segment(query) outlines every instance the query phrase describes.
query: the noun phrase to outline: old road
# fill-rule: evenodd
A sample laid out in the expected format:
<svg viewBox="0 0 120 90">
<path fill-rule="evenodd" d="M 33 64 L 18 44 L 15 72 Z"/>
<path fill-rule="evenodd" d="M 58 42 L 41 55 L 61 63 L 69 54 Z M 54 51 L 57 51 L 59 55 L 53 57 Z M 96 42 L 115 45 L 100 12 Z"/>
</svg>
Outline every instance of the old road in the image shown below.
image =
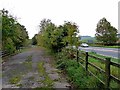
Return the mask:
<svg viewBox="0 0 120 90">
<path fill-rule="evenodd" d="M 2 86 L 3 90 L 5 88 L 37 88 L 69 88 L 70 85 L 69 84 L 65 78 L 61 75 L 59 70 L 55 68 L 55 66 L 51 63 L 53 59 L 52 58 L 52 57 L 45 53 L 47 52 L 42 48 L 34 47 L 35 48 L 31 48 L 23 52 L 9 58 L 7 60 L 2 66 Z"/>
</svg>

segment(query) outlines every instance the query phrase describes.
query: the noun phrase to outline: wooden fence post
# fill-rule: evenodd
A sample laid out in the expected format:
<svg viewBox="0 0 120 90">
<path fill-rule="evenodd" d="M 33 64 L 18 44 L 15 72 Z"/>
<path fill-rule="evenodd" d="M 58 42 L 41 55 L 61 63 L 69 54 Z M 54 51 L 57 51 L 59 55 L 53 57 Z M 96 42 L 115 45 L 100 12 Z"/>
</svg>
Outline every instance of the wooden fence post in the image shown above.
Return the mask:
<svg viewBox="0 0 120 90">
<path fill-rule="evenodd" d="M 86 52 L 86 56 L 85 61 L 86 59 L 85 66 L 86 71 L 88 71 L 88 52 Z"/>
<path fill-rule="evenodd" d="M 109 88 L 110 80 L 110 59 L 112 58 L 106 58 L 105 67 L 105 78 L 106 76 L 105 87 L 108 88 Z"/>
<path fill-rule="evenodd" d="M 76 57 L 77 61 L 78 63 L 79 57 L 79 52 L 77 48 L 77 59 Z"/>
</svg>

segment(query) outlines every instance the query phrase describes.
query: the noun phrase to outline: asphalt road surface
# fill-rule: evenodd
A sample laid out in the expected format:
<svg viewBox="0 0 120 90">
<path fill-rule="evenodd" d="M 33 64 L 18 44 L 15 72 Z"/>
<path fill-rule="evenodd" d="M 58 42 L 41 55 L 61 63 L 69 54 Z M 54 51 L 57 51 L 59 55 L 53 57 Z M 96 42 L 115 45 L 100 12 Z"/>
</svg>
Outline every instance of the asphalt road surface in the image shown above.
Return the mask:
<svg viewBox="0 0 120 90">
<path fill-rule="evenodd" d="M 116 48 L 110 48 L 96 47 L 79 47 L 79 49 L 84 51 L 91 52 L 96 52 L 97 54 L 101 54 L 102 55 L 116 58 L 120 58 L 120 49 Z"/>
</svg>

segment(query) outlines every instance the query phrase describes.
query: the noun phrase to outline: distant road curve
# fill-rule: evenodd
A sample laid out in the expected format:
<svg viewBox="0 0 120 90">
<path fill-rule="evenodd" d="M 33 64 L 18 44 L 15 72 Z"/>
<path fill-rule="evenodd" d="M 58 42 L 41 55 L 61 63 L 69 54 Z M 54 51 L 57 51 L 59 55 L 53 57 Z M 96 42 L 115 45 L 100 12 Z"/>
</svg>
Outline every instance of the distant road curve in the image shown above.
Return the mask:
<svg viewBox="0 0 120 90">
<path fill-rule="evenodd" d="M 79 49 L 85 51 L 89 52 L 93 51 L 91 52 L 96 52 L 97 54 L 101 54 L 102 55 L 116 58 L 120 58 L 120 49 L 116 48 L 110 48 L 96 47 L 79 47 Z"/>
</svg>

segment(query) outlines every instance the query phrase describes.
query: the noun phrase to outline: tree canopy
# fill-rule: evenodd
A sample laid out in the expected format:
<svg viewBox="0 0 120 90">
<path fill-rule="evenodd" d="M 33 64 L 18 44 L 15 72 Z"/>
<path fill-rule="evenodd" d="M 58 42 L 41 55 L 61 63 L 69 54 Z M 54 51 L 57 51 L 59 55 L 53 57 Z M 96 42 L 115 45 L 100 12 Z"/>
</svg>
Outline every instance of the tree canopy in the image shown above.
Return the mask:
<svg viewBox="0 0 120 90">
<path fill-rule="evenodd" d="M 3 9 L 2 12 L 2 50 L 4 50 L 10 53 L 13 53 L 15 50 L 20 49 L 18 48 L 24 46 L 29 37 L 28 38 L 28 34 L 26 30 L 25 26 L 21 25 L 12 15 L 9 15 L 9 12 L 7 10 Z"/>
<path fill-rule="evenodd" d="M 116 43 L 117 39 L 118 41 L 117 34 L 117 29 L 110 24 L 110 22 L 108 22 L 106 18 L 102 18 L 98 23 L 97 25 L 96 32 L 95 37 L 96 35 L 96 39 L 104 44 L 107 44 L 108 45 Z"/>
<path fill-rule="evenodd" d="M 78 30 L 78 26 L 74 23 L 70 22 L 66 22 L 62 25 L 56 26 L 53 22 L 52 24 L 51 20 L 47 19 L 43 19 L 40 24 L 40 32 L 38 34 L 36 40 L 37 38 L 37 44 L 45 47 L 50 49 L 54 51 L 54 52 L 61 51 L 62 48 L 69 45 L 70 46 L 77 45 L 77 43 L 79 39 L 77 36 Z"/>
</svg>

